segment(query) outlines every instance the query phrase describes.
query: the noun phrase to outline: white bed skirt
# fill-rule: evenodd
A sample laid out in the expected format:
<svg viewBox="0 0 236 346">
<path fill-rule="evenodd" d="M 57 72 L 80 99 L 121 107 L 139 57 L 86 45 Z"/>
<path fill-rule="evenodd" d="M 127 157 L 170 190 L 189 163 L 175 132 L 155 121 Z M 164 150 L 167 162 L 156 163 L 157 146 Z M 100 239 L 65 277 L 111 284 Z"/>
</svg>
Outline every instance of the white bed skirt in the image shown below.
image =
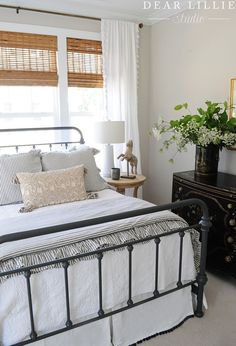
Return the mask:
<svg viewBox="0 0 236 346">
<path fill-rule="evenodd" d="M 63 338 L 70 338 L 70 333 L 60 336 L 63 341 L 61 345 L 77 346 L 78 338 L 87 341 L 78 343 L 86 346 L 90 345 L 103 346 L 110 345 L 111 335 L 115 345 L 126 345 L 175 326 L 187 316 L 193 314 L 191 287 L 168 295 L 115 316 L 110 321 L 106 319 L 90 325 L 81 327 L 70 332 L 75 341 L 69 341 L 65 343 Z M 36 331 L 40 335 L 65 326 L 66 313 L 63 268 L 56 268 L 32 275 L 31 282 Z M 30 333 L 29 316 L 25 277 L 19 276 L 8 279 L 0 285 L 0 296 L 4 298 L 1 304 L 3 309 L 0 313 L 0 333 L 3 339 L 3 346 L 7 346 L 25 339 Z M 97 259 L 93 259 L 86 261 L 81 261 L 69 267 L 71 319 L 75 322 L 81 319 L 93 317 L 98 309 L 98 296 Z M 128 257 L 124 250 L 112 252 L 103 257 L 103 306 L 104 310 L 118 307 L 127 301 L 128 287 Z M 154 270 L 155 248 L 154 242 L 149 242 L 136 247 L 133 252 L 133 288 L 132 295 L 134 300 L 143 300 L 143 291 L 150 296 L 154 288 Z M 178 271 L 178 245 L 178 235 L 172 235 L 163 239 L 160 254 L 159 291 L 164 291 L 176 286 Z M 185 250 L 183 254 L 183 260 L 182 277 L 183 283 L 193 279 L 195 275 L 192 250 L 188 243 L 192 241 L 187 233 L 185 239 Z M 96 336 L 96 344 L 89 339 Z M 58 345 L 59 340 L 51 345 Z"/>
<path fill-rule="evenodd" d="M 72 346 L 127 346 L 158 333 L 169 330 L 177 326 L 186 318 L 193 315 L 193 308 L 191 292 L 191 286 L 153 301 L 144 304 L 102 320 L 86 325 L 56 336 L 40 341 L 36 342 L 36 346 L 63 346 L 67 345 Z"/>
</svg>

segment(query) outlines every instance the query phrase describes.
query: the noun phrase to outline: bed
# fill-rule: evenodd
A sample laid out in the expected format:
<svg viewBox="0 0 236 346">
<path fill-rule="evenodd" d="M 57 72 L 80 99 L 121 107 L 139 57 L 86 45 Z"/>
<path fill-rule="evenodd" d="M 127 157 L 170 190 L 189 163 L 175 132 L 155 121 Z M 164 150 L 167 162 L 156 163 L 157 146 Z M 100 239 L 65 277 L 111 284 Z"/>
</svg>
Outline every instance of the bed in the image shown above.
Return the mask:
<svg viewBox="0 0 236 346">
<path fill-rule="evenodd" d="M 95 192 L 96 198 L 48 206 L 36 209 L 29 213 L 19 213 L 22 203 L 0 205 L 0 345 L 24 345 L 32 343 L 39 345 L 80 345 L 84 346 L 129 345 L 152 336 L 172 330 L 183 323 L 186 319 L 194 316 L 203 317 L 204 287 L 207 280 L 205 271 L 207 235 L 210 224 L 206 205 L 199 199 L 183 201 L 161 206 L 156 206 L 142 200 L 124 196 L 107 188 Z M 46 144 L 52 149 L 54 145 L 67 147 L 76 144 L 82 145 L 84 141 L 81 131 L 72 127 L 59 128 L 15 129 L 0 130 L 0 133 L 10 133 L 34 131 L 75 131 L 80 139 L 63 141 L 30 144 L 34 149 Z M 185 221 L 170 211 L 197 203 L 202 209 L 202 218 L 200 224 L 189 227 Z M 14 143 L 3 148 L 24 147 Z M 201 231 L 201 243 L 197 240 Z"/>
</svg>

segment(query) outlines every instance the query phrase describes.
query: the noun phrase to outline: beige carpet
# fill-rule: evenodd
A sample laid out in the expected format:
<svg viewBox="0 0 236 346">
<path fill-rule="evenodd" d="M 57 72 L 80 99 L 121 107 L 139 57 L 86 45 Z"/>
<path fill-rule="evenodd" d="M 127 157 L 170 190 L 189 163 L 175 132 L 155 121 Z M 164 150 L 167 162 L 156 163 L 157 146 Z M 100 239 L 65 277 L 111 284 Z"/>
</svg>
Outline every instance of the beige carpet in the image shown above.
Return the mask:
<svg viewBox="0 0 236 346">
<path fill-rule="evenodd" d="M 236 280 L 234 279 L 219 277 L 208 273 L 208 283 L 206 287 L 206 295 L 208 303 L 208 308 L 203 318 L 193 318 L 188 320 L 180 327 L 170 333 L 158 336 L 143 343 L 140 345 L 147 346 L 236 346 Z"/>
</svg>

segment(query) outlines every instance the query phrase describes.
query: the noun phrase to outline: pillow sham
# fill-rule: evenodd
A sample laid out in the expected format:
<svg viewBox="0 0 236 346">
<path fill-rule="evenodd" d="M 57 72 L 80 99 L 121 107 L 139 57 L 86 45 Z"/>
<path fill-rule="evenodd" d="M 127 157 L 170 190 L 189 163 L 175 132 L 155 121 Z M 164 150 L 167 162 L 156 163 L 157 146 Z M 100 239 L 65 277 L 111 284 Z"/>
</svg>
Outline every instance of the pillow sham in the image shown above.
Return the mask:
<svg viewBox="0 0 236 346">
<path fill-rule="evenodd" d="M 13 184 L 13 180 L 16 175 L 16 173 L 21 172 L 38 172 L 42 171 L 42 167 L 40 157 L 40 150 L 33 150 L 27 153 L 22 153 L 10 155 L 1 155 L 0 158 L 0 205 L 16 203 L 22 201 L 22 197 L 19 185 Z"/>
<path fill-rule="evenodd" d="M 99 174 L 93 154 L 92 148 L 88 148 L 84 148 L 79 150 L 75 150 L 70 152 L 53 152 L 43 153 L 41 155 L 43 171 L 47 171 L 54 170 L 69 168 L 74 166 L 83 164 L 86 170 L 85 183 L 85 187 L 87 192 L 99 191 L 108 187 L 106 183 Z"/>
<path fill-rule="evenodd" d="M 38 173 L 18 173 L 17 177 L 19 181 L 25 209 L 24 211 L 31 211 L 34 209 L 50 205 L 53 205 L 83 200 L 87 198 L 84 181 L 84 166 L 81 165 L 70 168 Z"/>
<path fill-rule="evenodd" d="M 99 152 L 100 154 L 100 150 L 97 149 L 97 148 L 86 146 L 88 145 L 82 144 L 79 146 L 74 146 L 69 149 L 70 153 L 71 151 L 80 150 L 86 150 L 91 149 L 93 155 L 96 156 Z"/>
</svg>

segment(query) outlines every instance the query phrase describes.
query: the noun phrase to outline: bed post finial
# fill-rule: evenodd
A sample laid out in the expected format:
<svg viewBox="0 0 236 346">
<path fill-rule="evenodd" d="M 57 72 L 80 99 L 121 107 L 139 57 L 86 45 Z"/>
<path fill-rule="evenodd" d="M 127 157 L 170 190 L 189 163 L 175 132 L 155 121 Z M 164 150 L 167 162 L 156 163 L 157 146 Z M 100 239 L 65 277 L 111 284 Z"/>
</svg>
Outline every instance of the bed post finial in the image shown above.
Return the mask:
<svg viewBox="0 0 236 346">
<path fill-rule="evenodd" d="M 197 292 L 197 307 L 195 311 L 195 316 L 200 318 L 204 316 L 203 307 L 203 301 L 204 287 L 207 282 L 207 277 L 205 268 L 206 268 L 207 246 L 207 241 L 209 229 L 211 226 L 210 218 L 209 217 L 207 208 L 206 206 L 206 211 L 204 207 L 203 210 L 203 215 L 200 222 L 199 223 L 201 227 L 201 252 L 200 269 L 196 279 L 198 285 Z"/>
</svg>

